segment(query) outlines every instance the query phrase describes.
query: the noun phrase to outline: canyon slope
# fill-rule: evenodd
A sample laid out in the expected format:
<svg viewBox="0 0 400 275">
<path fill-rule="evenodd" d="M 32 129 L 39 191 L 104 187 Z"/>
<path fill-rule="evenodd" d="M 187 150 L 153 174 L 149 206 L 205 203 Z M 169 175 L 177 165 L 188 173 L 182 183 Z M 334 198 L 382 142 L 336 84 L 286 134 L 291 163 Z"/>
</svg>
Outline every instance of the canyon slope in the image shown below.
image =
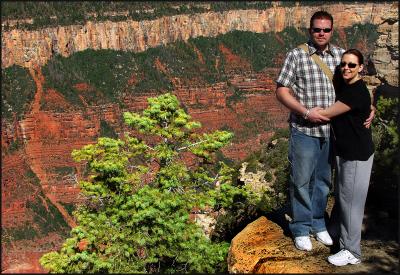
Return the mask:
<svg viewBox="0 0 400 275">
<path fill-rule="evenodd" d="M 32 31 L 13 29 L 2 33 L 2 73 L 10 75 L 9 86 L 2 86 L 2 108 L 5 113 L 2 117 L 2 271 L 9 273 L 30 272 L 44 272 L 37 261 L 43 253 L 60 248 L 70 229 L 76 225 L 71 212 L 81 200 L 77 183 L 84 174 L 83 166 L 72 161 L 71 151 L 96 141 L 99 136 L 118 136 L 129 130 L 122 122 L 122 113 L 126 111 L 139 112 L 147 106 L 147 98 L 169 90 L 176 95 L 191 116 L 202 123 L 204 131 L 226 129 L 235 133 L 235 140 L 218 156 L 231 162 L 239 162 L 266 144 L 276 128 L 286 127 L 287 110 L 275 100 L 275 80 L 284 57 L 286 36 L 292 28 L 305 35 L 301 28 L 306 28 L 311 14 L 319 8 L 324 8 L 334 15 L 338 43 L 344 47 L 355 45 L 374 58 L 377 75 L 369 77 L 371 89 L 384 82 L 398 87 L 398 52 L 396 48 L 398 21 L 387 17 L 398 7 L 393 2 L 377 3 L 368 2 L 361 5 L 349 3 L 324 5 L 320 7 L 305 6 L 283 7 L 278 5 L 265 10 L 235 10 L 186 15 L 166 16 L 153 20 L 113 22 L 89 22 L 79 25 L 45 28 Z M 251 32 L 250 38 L 266 38 L 261 34 L 270 34 L 280 49 L 273 53 L 270 63 L 259 68 L 256 62 L 229 43 L 228 36 L 234 31 L 240 31 L 236 38 Z M 114 94 L 108 95 L 105 90 L 113 85 L 105 73 L 103 79 L 90 81 L 90 68 L 81 75 L 64 64 L 77 64 L 80 59 L 82 67 L 91 62 L 92 67 L 107 68 L 112 72 L 127 72 L 120 79 L 117 74 L 113 80 L 118 84 Z M 361 35 L 355 42 L 346 30 L 354 31 L 354 26 L 366 26 L 377 26 L 380 35 L 377 43 L 369 43 L 368 38 Z M 132 58 L 132 68 L 125 66 L 125 60 L 109 64 L 117 56 Z M 168 49 L 176 49 L 176 56 L 167 59 Z M 161 88 L 151 83 L 150 75 L 160 82 Z M 185 59 L 178 55 L 186 51 L 190 57 Z M 215 48 L 200 47 L 206 41 Z M 194 68 L 186 64 L 188 59 L 193 59 Z M 26 84 L 15 76 L 22 76 Z M 63 63 L 67 68 L 56 66 Z M 63 79 L 72 80 L 64 84 Z M 143 59 L 143 64 L 136 61 Z"/>
<path fill-rule="evenodd" d="M 2 68 L 15 64 L 26 67 L 32 66 L 32 64 L 43 65 L 55 55 L 69 56 L 75 52 L 82 51 L 86 49 L 107 49 L 131 51 L 137 52 L 176 41 L 203 36 L 212 37 L 235 30 L 255 32 L 280 32 L 286 27 L 292 27 L 299 28 L 308 26 L 310 14 L 312 14 L 318 7 L 297 5 L 293 7 L 283 7 L 277 6 L 264 10 L 233 10 L 222 12 L 214 12 L 186 15 L 179 15 L 168 17 L 162 17 L 154 20 L 114 22 L 109 21 L 97 23 L 89 21 L 82 25 L 65 26 L 31 31 L 23 31 L 16 29 L 2 33 Z M 335 28 L 339 29 L 353 25 L 366 23 L 377 24 L 381 21 L 381 16 L 393 8 L 392 3 L 382 3 L 366 2 L 361 5 L 349 3 L 323 5 L 318 8 L 324 9 L 331 13 L 335 19 Z"/>
</svg>

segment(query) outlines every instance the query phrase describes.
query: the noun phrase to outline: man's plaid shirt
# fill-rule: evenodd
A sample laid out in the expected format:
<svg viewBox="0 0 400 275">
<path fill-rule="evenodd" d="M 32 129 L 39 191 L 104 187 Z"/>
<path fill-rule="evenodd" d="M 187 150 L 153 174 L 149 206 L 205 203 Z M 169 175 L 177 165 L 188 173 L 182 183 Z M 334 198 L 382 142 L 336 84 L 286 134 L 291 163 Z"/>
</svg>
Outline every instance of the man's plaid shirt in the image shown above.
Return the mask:
<svg viewBox="0 0 400 275">
<path fill-rule="evenodd" d="M 308 44 L 309 48 L 309 54 L 299 48 L 295 48 L 288 53 L 276 82 L 284 86 L 292 89 L 295 97 L 298 101 L 308 109 L 318 106 L 324 108 L 332 105 L 335 101 L 335 93 L 333 85 L 331 81 L 317 64 L 312 60 L 311 55 L 316 53 L 328 66 L 333 73 L 336 67 L 340 62 L 344 49 L 329 44 L 329 50 L 324 53 L 318 51 L 309 40 Z M 289 123 L 300 131 L 310 136 L 323 137 L 329 137 L 329 124 L 315 124 L 306 120 L 301 116 L 291 112 L 289 119 Z"/>
</svg>

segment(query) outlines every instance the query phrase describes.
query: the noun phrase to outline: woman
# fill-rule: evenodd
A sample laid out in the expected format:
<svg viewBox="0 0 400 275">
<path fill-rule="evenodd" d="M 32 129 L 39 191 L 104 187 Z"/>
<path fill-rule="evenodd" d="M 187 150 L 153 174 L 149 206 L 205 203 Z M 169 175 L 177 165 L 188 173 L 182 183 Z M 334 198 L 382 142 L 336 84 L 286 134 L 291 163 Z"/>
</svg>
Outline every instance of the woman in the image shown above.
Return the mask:
<svg viewBox="0 0 400 275">
<path fill-rule="evenodd" d="M 339 219 L 337 222 L 340 227 L 339 245 L 341 250 L 337 253 L 328 257 L 328 261 L 333 265 L 340 266 L 351 264 L 357 264 L 361 262 L 361 231 L 365 204 L 373 161 L 374 151 L 371 129 L 364 126 L 364 122 L 370 113 L 371 99 L 369 92 L 359 73 L 363 70 L 363 57 L 359 50 L 351 49 L 343 53 L 340 65 L 340 72 L 339 81 L 335 82 L 336 102 L 328 108 L 319 110 L 320 114 L 332 118 L 332 131 L 336 151 L 337 173 L 337 181 L 335 193 L 335 204 L 337 203 Z"/>
</svg>

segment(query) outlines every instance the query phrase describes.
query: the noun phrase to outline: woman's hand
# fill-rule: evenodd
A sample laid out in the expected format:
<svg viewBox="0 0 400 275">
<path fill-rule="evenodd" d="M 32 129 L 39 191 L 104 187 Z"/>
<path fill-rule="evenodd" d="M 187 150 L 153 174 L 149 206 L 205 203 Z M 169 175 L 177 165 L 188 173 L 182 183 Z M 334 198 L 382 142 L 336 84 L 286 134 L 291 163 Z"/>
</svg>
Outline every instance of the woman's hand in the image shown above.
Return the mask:
<svg viewBox="0 0 400 275">
<path fill-rule="evenodd" d="M 324 109 L 320 107 L 316 106 L 318 107 L 311 108 L 307 119 L 312 122 L 315 123 L 320 123 L 329 122 L 330 120 L 329 118 L 325 116 L 321 113 Z"/>
<path fill-rule="evenodd" d="M 369 116 L 366 120 L 363 125 L 367 128 L 370 128 L 371 124 L 376 112 L 376 108 L 372 105 L 371 106 L 371 111 Z"/>
</svg>

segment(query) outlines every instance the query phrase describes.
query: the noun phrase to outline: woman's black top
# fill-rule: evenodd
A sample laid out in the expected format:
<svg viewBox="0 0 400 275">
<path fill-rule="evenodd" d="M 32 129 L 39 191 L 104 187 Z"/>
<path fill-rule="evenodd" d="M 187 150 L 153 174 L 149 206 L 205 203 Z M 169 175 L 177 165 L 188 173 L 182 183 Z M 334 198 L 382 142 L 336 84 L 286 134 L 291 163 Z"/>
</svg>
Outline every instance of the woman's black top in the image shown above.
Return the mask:
<svg viewBox="0 0 400 275">
<path fill-rule="evenodd" d="M 361 79 L 351 84 L 341 83 L 340 85 L 336 90 L 336 100 L 340 101 L 350 107 L 351 110 L 334 118 L 332 121 L 333 134 L 335 141 L 336 154 L 342 158 L 349 160 L 356 160 L 367 161 L 374 151 L 374 146 L 372 138 L 371 128 L 367 129 L 363 124 L 368 117 L 370 113 L 371 100 L 369 92 L 365 84 L 362 79 Z"/>
</svg>

